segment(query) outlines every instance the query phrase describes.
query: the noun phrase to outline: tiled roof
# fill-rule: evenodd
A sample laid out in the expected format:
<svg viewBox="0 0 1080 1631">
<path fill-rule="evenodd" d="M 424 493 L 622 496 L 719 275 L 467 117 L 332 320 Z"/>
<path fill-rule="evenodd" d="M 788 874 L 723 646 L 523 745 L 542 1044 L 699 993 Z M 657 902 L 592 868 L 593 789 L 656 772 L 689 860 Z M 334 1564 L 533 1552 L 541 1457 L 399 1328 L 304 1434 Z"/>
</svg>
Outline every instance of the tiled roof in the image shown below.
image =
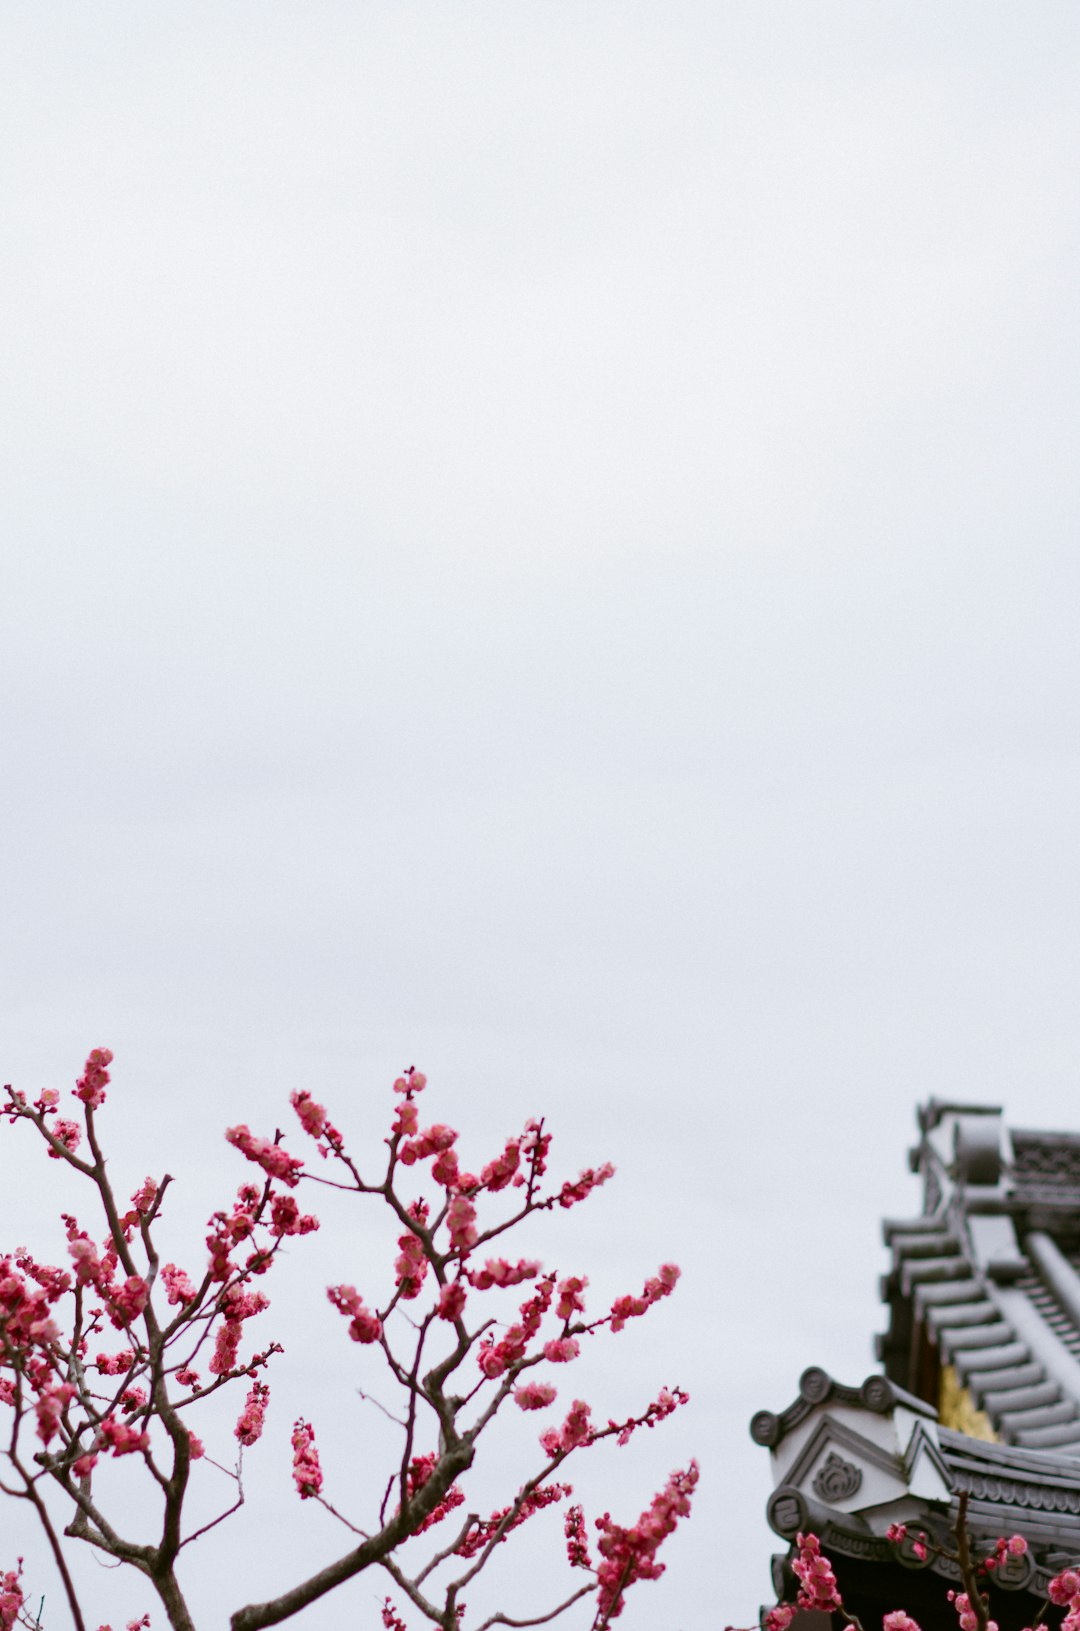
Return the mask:
<svg viewBox="0 0 1080 1631">
<path fill-rule="evenodd" d="M 884 1224 L 894 1263 L 881 1288 L 889 1310 L 889 1328 L 878 1340 L 878 1354 L 891 1381 L 932 1403 L 940 1403 L 943 1377 L 960 1382 L 972 1412 L 981 1412 L 986 1431 L 1002 1443 L 1080 1455 L 1080 1135 L 1007 1131 L 997 1107 L 931 1103 L 920 1112 L 921 1140 L 910 1156 L 924 1183 L 924 1210 L 918 1217 Z"/>
</svg>

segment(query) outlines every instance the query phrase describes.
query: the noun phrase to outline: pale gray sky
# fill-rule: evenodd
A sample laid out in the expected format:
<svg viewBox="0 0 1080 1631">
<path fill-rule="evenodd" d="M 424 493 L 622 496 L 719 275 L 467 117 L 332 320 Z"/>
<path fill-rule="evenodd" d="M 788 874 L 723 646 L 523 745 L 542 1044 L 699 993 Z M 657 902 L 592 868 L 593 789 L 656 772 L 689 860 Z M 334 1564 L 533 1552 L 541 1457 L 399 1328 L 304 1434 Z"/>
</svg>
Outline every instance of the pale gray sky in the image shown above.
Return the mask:
<svg viewBox="0 0 1080 1631">
<path fill-rule="evenodd" d="M 172 1212 L 191 1237 L 242 1176 L 220 1133 L 238 1118 L 272 1131 L 293 1084 L 308 1085 L 358 1137 L 378 1138 L 387 1083 L 413 1061 L 479 1153 L 538 1110 L 552 1118 L 567 1169 L 610 1156 L 620 1178 L 550 1249 L 616 1292 L 672 1256 L 686 1269 L 679 1295 L 619 1340 L 616 1371 L 590 1383 L 599 1410 L 666 1380 L 690 1388 L 693 1407 L 595 1471 L 597 1497 L 626 1519 L 696 1450 L 704 1472 L 695 1518 L 671 1543 L 669 1575 L 630 1598 L 625 1631 L 702 1631 L 751 1619 L 768 1592 L 767 1461 L 745 1430 L 754 1409 L 785 1404 L 811 1361 L 855 1381 L 871 1369 L 880 1214 L 916 1204 L 904 1160 L 916 1100 L 934 1092 L 1005 1101 L 1013 1122 L 1078 1126 L 1077 420 L 1080 14 L 1071 3 L 589 3 L 56 5 L 35 0 L 0 17 L 2 382 L 3 1078 L 29 1088 L 71 1081 L 91 1044 L 117 1050 L 109 1128 L 132 1184 L 166 1161 L 179 1180 Z M 332 1320 L 285 1362 L 321 1381 L 317 1400 L 282 1381 L 251 1478 L 277 1539 L 260 1549 L 250 1520 L 186 1576 L 203 1627 L 222 1626 L 237 1589 L 323 1561 L 340 1544 L 288 1485 L 288 1413 L 304 1406 L 361 1490 L 369 1423 L 352 1397 L 347 1347 Z M 9 1245 L 54 1211 L 5 1134 L 0 1224 Z M 140 1584 L 85 1566 L 100 1617 L 142 1613 Z M 304 1625 L 376 1624 L 375 1589 L 366 1586 Z M 326 1318 L 306 1266 L 280 1304 Z M 323 1279 L 344 1273 L 345 1222 Z"/>
</svg>

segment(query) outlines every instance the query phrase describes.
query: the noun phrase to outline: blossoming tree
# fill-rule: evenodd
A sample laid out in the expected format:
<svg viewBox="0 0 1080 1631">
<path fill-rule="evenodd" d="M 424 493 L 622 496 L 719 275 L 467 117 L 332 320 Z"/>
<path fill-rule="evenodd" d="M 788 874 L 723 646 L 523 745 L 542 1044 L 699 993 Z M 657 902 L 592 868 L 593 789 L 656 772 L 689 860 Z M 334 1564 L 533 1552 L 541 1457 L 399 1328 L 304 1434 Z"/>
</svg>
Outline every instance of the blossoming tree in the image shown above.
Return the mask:
<svg viewBox="0 0 1080 1631">
<path fill-rule="evenodd" d="M 997 1539 L 990 1551 L 980 1556 L 967 1523 L 968 1493 L 960 1492 L 953 1528 L 954 1546 L 935 1545 L 923 1531 L 910 1534 L 907 1524 L 893 1523 L 886 1535 L 898 1548 L 908 1538 L 915 1557 L 925 1562 L 931 1555 L 945 1560 L 955 1571 L 963 1590 L 949 1589 L 945 1595 L 957 1615 L 958 1631 L 1000 1631 L 991 1614 L 987 1587 L 1009 1558 L 1023 1557 L 1029 1545 L 1022 1533 Z M 825 1613 L 835 1623 L 865 1631 L 858 1617 L 846 1608 L 832 1565 L 814 1533 L 799 1533 L 796 1539 L 797 1553 L 791 1567 L 798 1584 L 794 1601 L 780 1603 L 764 1617 L 764 1631 L 788 1631 L 800 1612 Z M 1047 1583 L 1049 1603 L 1066 1610 L 1059 1631 L 1080 1631 L 1080 1570 L 1066 1567 Z M 884 1614 L 881 1631 L 923 1631 L 918 1621 L 902 1608 Z M 1044 1604 L 1025 1631 L 1038 1631 L 1049 1605 Z"/>
<path fill-rule="evenodd" d="M 586 1316 L 586 1276 L 546 1271 L 536 1259 L 489 1255 L 489 1245 L 532 1217 L 581 1203 L 613 1174 L 608 1164 L 554 1186 L 545 1182 L 551 1136 L 534 1120 L 476 1173 L 461 1167 L 455 1131 L 441 1122 L 421 1128 L 418 1107 L 426 1078 L 411 1068 L 394 1083 L 395 1106 L 376 1177 L 306 1091 L 291 1094 L 301 1128 L 325 1164 L 313 1171 L 283 1144 L 236 1125 L 225 1136 L 256 1170 L 231 1205 L 212 1214 L 201 1273 L 161 1260 L 156 1232 L 170 1175 L 147 1179 L 124 1204 L 108 1178 L 96 1119 L 105 1101 L 112 1053 L 96 1048 L 74 1090 L 80 1118 L 62 1115 L 59 1093 L 48 1089 L 32 1102 L 9 1085 L 0 1119 L 30 1127 L 100 1210 L 99 1238 L 65 1212 L 68 1265 L 48 1267 L 23 1250 L 0 1256 L 0 1492 L 32 1507 L 48 1544 L 76 1631 L 87 1631 L 66 1543 L 78 1540 L 141 1572 L 174 1631 L 195 1631 L 180 1579 L 189 1544 L 236 1511 L 244 1498 L 237 1459 L 235 1499 L 209 1525 L 193 1529 L 184 1508 L 204 1445 L 190 1424 L 202 1403 L 231 1385 L 245 1384 L 234 1430 L 237 1458 L 262 1435 L 273 1363 L 283 1350 L 275 1340 L 244 1358 L 246 1324 L 269 1304 L 261 1285 L 286 1240 L 319 1228 L 294 1193 L 302 1183 L 327 1185 L 390 1209 L 399 1251 L 381 1296 L 344 1283 L 327 1288 L 348 1339 L 377 1353 L 397 1394 L 398 1451 L 362 1528 L 336 1511 L 325 1494 L 314 1424 L 298 1419 L 291 1436 L 296 1497 L 325 1505 L 349 1533 L 341 1554 L 273 1599 L 235 1608 L 230 1631 L 254 1631 L 283 1622 L 368 1570 L 381 1571 L 389 1588 L 380 1615 L 387 1631 L 425 1624 L 449 1631 L 542 1625 L 581 1605 L 573 1621 L 599 1631 L 620 1616 L 630 1586 L 663 1573 L 658 1549 L 689 1509 L 698 1466 L 675 1472 L 636 1522 L 623 1526 L 605 1512 L 590 1527 L 563 1474 L 569 1460 L 607 1437 L 622 1445 L 687 1401 L 680 1387 L 665 1388 L 635 1415 L 599 1424 L 581 1398 L 555 1410 L 558 1378 L 594 1334 L 617 1332 L 674 1290 L 679 1270 L 665 1263 L 638 1295 L 621 1296 L 599 1317 Z M 580 1583 L 532 1613 L 496 1611 L 481 1621 L 469 1618 L 465 1594 L 506 1542 L 544 1508 L 563 1501 L 566 1563 Z M 506 1407 L 539 1414 L 536 1470 L 494 1511 L 467 1510 L 466 1479 Z M 123 1533 L 110 1499 L 109 1463 L 127 1457 L 146 1477 L 145 1513 L 156 1503 L 152 1539 Z M 32 1624 L 20 1563 L 0 1575 L 0 1631 Z M 526 1287 L 515 1317 L 505 1319 L 505 1292 Z M 149 1612 L 127 1630 L 151 1625 Z"/>
</svg>

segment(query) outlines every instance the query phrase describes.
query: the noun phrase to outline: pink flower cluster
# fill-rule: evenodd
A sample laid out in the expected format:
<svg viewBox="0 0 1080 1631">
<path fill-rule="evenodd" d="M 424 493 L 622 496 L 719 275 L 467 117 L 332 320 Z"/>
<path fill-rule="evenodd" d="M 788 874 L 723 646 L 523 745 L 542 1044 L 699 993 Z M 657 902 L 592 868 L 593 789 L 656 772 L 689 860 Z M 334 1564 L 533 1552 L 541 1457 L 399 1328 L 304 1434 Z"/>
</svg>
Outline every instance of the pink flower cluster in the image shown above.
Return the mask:
<svg viewBox="0 0 1080 1631">
<path fill-rule="evenodd" d="M 314 1429 L 301 1418 L 295 1424 L 291 1439 L 293 1450 L 293 1481 L 302 1499 L 318 1496 L 321 1490 L 323 1478 L 314 1439 Z"/>
<path fill-rule="evenodd" d="M 798 1606 L 803 1609 L 818 1610 L 828 1613 L 842 1606 L 833 1569 L 827 1558 L 822 1554 L 818 1537 L 812 1533 L 804 1534 L 800 1532 L 797 1536 L 799 1555 L 792 1564 L 793 1570 L 800 1583 Z"/>
<path fill-rule="evenodd" d="M 565 1321 L 569 1321 L 575 1312 L 584 1312 L 585 1304 L 583 1293 L 588 1284 L 588 1277 L 573 1276 L 562 1279 L 558 1285 L 558 1299 L 556 1305 L 556 1316 Z"/>
<path fill-rule="evenodd" d="M 339 1312 L 350 1317 L 348 1333 L 352 1340 L 364 1344 L 376 1342 L 382 1334 L 382 1325 L 378 1316 L 366 1308 L 354 1286 L 341 1285 L 327 1288 L 328 1299 Z"/>
<path fill-rule="evenodd" d="M 415 1299 L 420 1294 L 429 1265 L 423 1240 L 415 1231 L 409 1229 L 398 1238 L 400 1253 L 395 1263 L 395 1280 L 403 1300 Z M 409 1217 L 422 1228 L 426 1225 L 428 1214 L 427 1204 L 420 1200 L 412 1203 L 407 1209 Z"/>
<path fill-rule="evenodd" d="M 196 1295 L 196 1290 L 188 1275 L 175 1264 L 166 1263 L 161 1271 L 161 1278 L 166 1290 L 166 1299 L 171 1306 L 194 1302 Z"/>
<path fill-rule="evenodd" d="M 907 1525 L 900 1523 L 892 1523 L 886 1531 L 886 1538 L 896 1544 L 900 1544 L 906 1537 L 908 1533 Z M 919 1536 L 912 1541 L 912 1551 L 914 1556 L 922 1562 L 927 1558 L 928 1552 L 925 1533 L 920 1532 Z"/>
<path fill-rule="evenodd" d="M 483 1291 L 495 1287 L 510 1287 L 537 1276 L 542 1266 L 539 1261 L 522 1259 L 513 1265 L 503 1258 L 488 1258 L 481 1269 L 470 1271 L 467 1277 L 470 1283 L 475 1289 Z"/>
<path fill-rule="evenodd" d="M 1080 1631 L 1080 1570 L 1067 1569 L 1061 1572 L 1050 1581 L 1047 1589 L 1049 1598 L 1056 1606 L 1066 1606 L 1068 1611 L 1062 1620 L 1061 1631 Z"/>
<path fill-rule="evenodd" d="M 885 1614 L 883 1618 L 883 1631 L 921 1631 L 921 1626 L 902 1609 Z"/>
<path fill-rule="evenodd" d="M 44 1351 L 60 1337 L 50 1308 L 71 1285 L 70 1276 L 60 1270 L 49 1269 L 47 1281 L 35 1290 L 17 1269 L 32 1269 L 32 1260 L 23 1255 L 15 1262 L 9 1257 L 0 1258 L 0 1323 L 3 1327 L 6 1347 L 18 1351 Z"/>
<path fill-rule="evenodd" d="M 498 1545 L 537 1512 L 563 1499 L 572 1492 L 572 1486 L 565 1484 L 554 1483 L 537 1487 L 513 1504 L 493 1512 L 488 1519 L 475 1521 L 456 1550 L 456 1555 L 467 1559 L 475 1556 L 498 1535 Z"/>
<path fill-rule="evenodd" d="M 289 1154 L 280 1144 L 254 1135 L 245 1123 L 226 1130 L 226 1141 L 238 1148 L 245 1157 L 263 1169 L 267 1174 L 291 1187 L 295 1186 L 303 1169 L 303 1161 Z"/>
<path fill-rule="evenodd" d="M 262 1434 L 266 1406 L 269 1398 L 269 1388 L 267 1384 L 255 1380 L 248 1394 L 244 1409 L 237 1422 L 234 1432 L 241 1445 L 249 1447 L 255 1443 Z"/>
<path fill-rule="evenodd" d="M 555 1400 L 557 1393 L 555 1388 L 549 1384 L 536 1381 L 530 1381 L 520 1385 L 513 1393 L 515 1403 L 523 1410 L 534 1410 L 544 1408 Z"/>
<path fill-rule="evenodd" d="M 437 1316 L 452 1323 L 462 1317 L 468 1299 L 465 1287 L 461 1280 L 446 1283 L 441 1289 L 437 1305 Z"/>
<path fill-rule="evenodd" d="M 622 1424 L 609 1419 L 607 1431 L 617 1433 L 617 1444 L 621 1446 L 628 1442 L 634 1431 L 643 1426 L 651 1428 L 674 1412 L 678 1407 L 689 1403 L 689 1395 L 677 1385 L 674 1389 L 663 1388 L 655 1399 L 640 1416 L 627 1418 Z"/>
<path fill-rule="evenodd" d="M 12 1631 L 18 1621 L 25 1599 L 19 1583 L 22 1567 L 22 1559 L 19 1559 L 17 1569 L 0 1574 L 0 1631 Z"/>
<path fill-rule="evenodd" d="M 83 1076 L 79 1079 L 72 1093 L 78 1098 L 91 1110 L 99 1108 L 105 1101 L 105 1088 L 111 1079 L 107 1067 L 113 1060 L 113 1052 L 107 1048 L 95 1048 L 89 1055 L 85 1063 Z"/>
<path fill-rule="evenodd" d="M 1009 1538 L 999 1537 L 995 1544 L 994 1552 L 985 1558 L 983 1564 L 984 1569 L 991 1572 L 1001 1566 L 1011 1556 L 1015 1557 L 1025 1555 L 1028 1549 L 1027 1540 L 1021 1535 L 1015 1534 Z"/>
<path fill-rule="evenodd" d="M 954 1604 L 957 1612 L 961 1631 L 978 1631 L 979 1619 L 967 1593 L 950 1591 L 947 1595 L 949 1600 Z M 986 1631 L 998 1631 L 997 1621 L 988 1620 Z"/>
<path fill-rule="evenodd" d="M 680 1270 L 676 1265 L 668 1263 L 661 1266 L 657 1275 L 647 1281 L 640 1297 L 624 1296 L 615 1300 L 610 1315 L 610 1327 L 613 1332 L 621 1330 L 629 1318 L 643 1315 L 649 1307 L 672 1292 L 680 1276 Z"/>
<path fill-rule="evenodd" d="M 625 1591 L 635 1579 L 658 1579 L 666 1567 L 655 1559 L 661 1543 L 675 1530 L 679 1519 L 689 1515 L 692 1494 L 699 1477 L 698 1464 L 692 1460 L 687 1470 L 674 1472 L 633 1527 L 625 1529 L 615 1524 L 607 1513 L 595 1522 L 600 1534 L 598 1548 L 602 1559 L 597 1569 L 599 1592 L 597 1610 L 598 1618 L 614 1619 L 621 1613 Z"/>
<path fill-rule="evenodd" d="M 454 1195 L 450 1202 L 447 1214 L 447 1224 L 452 1248 L 463 1256 L 468 1252 L 477 1241 L 478 1233 L 476 1226 L 476 1208 L 471 1198 L 465 1194 L 459 1193 Z"/>
<path fill-rule="evenodd" d="M 46 1447 L 59 1430 L 60 1422 L 67 1405 L 76 1397 L 77 1390 L 72 1384 L 58 1383 L 51 1386 L 41 1387 L 34 1407 L 38 1425 L 38 1436 Z"/>
<path fill-rule="evenodd" d="M 81 1130 L 76 1122 L 68 1118 L 58 1118 L 54 1123 L 51 1129 L 52 1137 L 58 1141 L 64 1148 L 73 1153 L 78 1149 L 82 1137 Z M 47 1152 L 49 1157 L 57 1160 L 62 1159 L 61 1151 L 50 1145 Z"/>
<path fill-rule="evenodd" d="M 313 1214 L 301 1214 L 296 1199 L 290 1195 L 275 1194 L 271 1200 L 271 1231 L 276 1237 L 302 1235 L 314 1232 L 319 1229 L 319 1221 Z"/>
<path fill-rule="evenodd" d="M 597 1169 L 589 1168 L 582 1171 L 576 1181 L 564 1181 L 558 1197 L 558 1203 L 561 1208 L 567 1209 L 587 1198 L 591 1192 L 614 1176 L 615 1168 L 611 1163 L 605 1163 Z"/>
<path fill-rule="evenodd" d="M 427 1086 L 427 1077 L 421 1072 L 416 1071 L 415 1067 L 408 1067 L 402 1076 L 398 1077 L 393 1084 L 393 1091 L 397 1093 L 411 1097 L 413 1093 L 421 1092 Z"/>
<path fill-rule="evenodd" d="M 125 1348 L 112 1355 L 98 1353 L 95 1361 L 97 1370 L 103 1375 L 116 1375 L 123 1374 L 130 1370 L 135 1360 L 135 1355 L 131 1349 Z"/>
<path fill-rule="evenodd" d="M 290 1096 L 290 1101 L 298 1116 L 305 1132 L 315 1140 L 320 1156 L 325 1159 L 332 1153 L 339 1156 L 343 1154 L 343 1139 L 339 1130 L 329 1121 L 325 1108 L 316 1102 L 307 1090 L 294 1090 Z"/>
<path fill-rule="evenodd" d="M 497 1343 L 489 1336 L 482 1341 L 477 1351 L 478 1364 L 487 1378 L 494 1379 L 525 1359 L 528 1343 L 536 1334 L 552 1300 L 555 1283 L 550 1275 L 539 1281 L 536 1292 L 520 1306 L 521 1320 L 509 1328 L 501 1341 Z"/>
<path fill-rule="evenodd" d="M 409 1502 L 429 1482 L 437 1464 L 437 1457 L 430 1453 L 413 1458 L 408 1467 L 406 1481 L 406 1497 Z M 465 1498 L 463 1492 L 455 1487 L 451 1487 L 428 1515 L 412 1528 L 411 1534 L 419 1535 L 439 1522 L 451 1511 L 463 1504 Z"/>
<path fill-rule="evenodd" d="M 404 1143 L 399 1148 L 399 1158 L 404 1165 L 413 1165 L 418 1161 L 449 1150 L 458 1138 L 457 1132 L 444 1124 L 435 1124 Z M 408 1118 L 403 1114 L 410 1106 L 401 1105 L 398 1110 L 399 1119 L 404 1125 Z"/>
<path fill-rule="evenodd" d="M 521 1184 L 525 1180 L 519 1175 L 522 1139 L 509 1139 L 506 1144 L 503 1153 L 485 1165 L 481 1170 L 480 1183 L 482 1187 L 493 1193 L 508 1187 L 512 1183 Z"/>
<path fill-rule="evenodd" d="M 216 1333 L 215 1348 L 208 1365 L 209 1370 L 213 1375 L 228 1376 L 235 1370 L 238 1351 L 243 1332 L 243 1322 L 263 1311 L 269 1304 L 269 1300 L 262 1292 L 246 1290 L 235 1284 L 223 1294 L 221 1308 L 223 1319 Z"/>
<path fill-rule="evenodd" d="M 111 1449 L 114 1456 L 120 1456 L 149 1449 L 149 1434 L 144 1431 L 140 1432 L 136 1427 L 107 1417 L 99 1425 L 97 1431 L 97 1447 Z"/>
<path fill-rule="evenodd" d="M 588 1544 L 583 1510 L 580 1505 L 573 1505 L 568 1509 L 564 1522 L 564 1533 L 567 1544 L 567 1557 L 571 1566 L 592 1569 L 592 1564 Z"/>
<path fill-rule="evenodd" d="M 540 1437 L 541 1446 L 549 1457 L 562 1457 L 574 1449 L 591 1441 L 593 1433 L 590 1423 L 590 1406 L 582 1400 L 574 1400 L 570 1410 L 561 1428 L 548 1428 Z"/>
</svg>

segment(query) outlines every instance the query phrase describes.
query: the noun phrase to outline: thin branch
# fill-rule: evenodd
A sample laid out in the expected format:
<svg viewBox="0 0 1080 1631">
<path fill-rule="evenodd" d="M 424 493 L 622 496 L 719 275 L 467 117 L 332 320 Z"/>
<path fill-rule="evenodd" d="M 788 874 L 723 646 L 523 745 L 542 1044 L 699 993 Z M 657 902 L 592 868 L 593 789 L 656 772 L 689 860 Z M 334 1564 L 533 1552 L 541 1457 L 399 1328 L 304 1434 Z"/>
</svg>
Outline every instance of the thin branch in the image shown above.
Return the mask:
<svg viewBox="0 0 1080 1631">
<path fill-rule="evenodd" d="M 515 1628 L 530 1627 L 548 1623 L 556 1618 L 584 1597 L 597 1589 L 597 1584 L 593 1582 L 580 1588 L 562 1603 L 545 1615 L 527 1619 L 515 1619 L 500 1612 L 491 1616 L 478 1627 L 478 1631 L 488 1631 L 489 1626 L 504 1625 Z"/>
</svg>

